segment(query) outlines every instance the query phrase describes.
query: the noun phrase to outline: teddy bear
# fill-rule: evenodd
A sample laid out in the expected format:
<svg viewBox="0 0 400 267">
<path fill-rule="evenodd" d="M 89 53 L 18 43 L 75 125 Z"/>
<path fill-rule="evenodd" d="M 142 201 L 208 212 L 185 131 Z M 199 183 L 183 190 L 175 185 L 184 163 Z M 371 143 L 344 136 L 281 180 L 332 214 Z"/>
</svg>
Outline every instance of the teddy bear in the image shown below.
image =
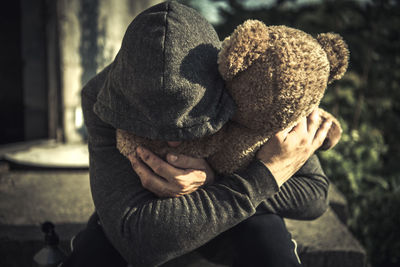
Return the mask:
<svg viewBox="0 0 400 267">
<path fill-rule="evenodd" d="M 137 136 L 124 130 L 118 129 L 116 133 L 117 147 L 123 155 L 135 154 L 136 146 L 143 145 L 163 158 L 168 153 L 184 154 L 194 157 L 206 158 L 208 162 L 217 173 L 228 174 L 245 168 L 255 156 L 258 149 L 272 136 L 281 130 L 294 126 L 301 118 L 310 114 L 319 104 L 329 83 L 340 79 L 344 74 L 348 65 L 349 51 L 346 44 L 340 35 L 332 33 L 319 34 L 316 38 L 300 30 L 285 26 L 266 26 L 263 22 L 255 20 L 247 20 L 236 28 L 233 33 L 222 42 L 222 47 L 218 55 L 218 69 L 226 84 L 226 88 L 236 104 L 236 110 L 234 116 L 215 134 L 194 140 L 184 141 L 178 147 L 169 147 L 165 141 L 156 141 Z M 319 108 L 321 121 L 330 118 L 333 122 L 322 148 L 327 149 L 332 148 L 338 141 L 342 131 L 339 122 L 329 113 Z"/>
</svg>

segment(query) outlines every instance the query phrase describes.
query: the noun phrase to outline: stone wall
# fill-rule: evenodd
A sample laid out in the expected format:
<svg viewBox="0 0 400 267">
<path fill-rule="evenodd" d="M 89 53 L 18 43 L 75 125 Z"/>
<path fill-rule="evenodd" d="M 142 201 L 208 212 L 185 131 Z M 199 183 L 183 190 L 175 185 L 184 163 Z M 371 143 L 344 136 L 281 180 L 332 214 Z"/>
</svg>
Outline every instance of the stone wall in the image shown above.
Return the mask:
<svg viewBox="0 0 400 267">
<path fill-rule="evenodd" d="M 45 31 L 46 25 L 45 23 L 46 9 L 44 1 L 38 1 L 20 0 L 21 23 L 21 46 L 22 68 L 23 105 L 24 113 L 22 120 L 24 121 L 24 140 L 31 140 L 45 138 L 48 132 L 48 123 L 47 119 L 48 109 L 47 84 L 46 77 L 47 73 L 46 66 L 46 42 Z"/>
</svg>

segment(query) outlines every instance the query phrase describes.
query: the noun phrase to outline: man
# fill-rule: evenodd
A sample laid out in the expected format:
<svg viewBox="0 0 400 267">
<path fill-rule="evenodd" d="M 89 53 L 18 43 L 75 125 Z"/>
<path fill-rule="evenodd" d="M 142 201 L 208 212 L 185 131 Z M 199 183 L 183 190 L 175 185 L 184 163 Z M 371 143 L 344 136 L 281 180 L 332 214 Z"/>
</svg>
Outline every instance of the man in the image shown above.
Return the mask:
<svg viewBox="0 0 400 267">
<path fill-rule="evenodd" d="M 294 245 L 280 216 L 302 219 L 316 218 L 325 211 L 328 182 L 315 156 L 311 156 L 324 140 L 330 125 L 329 121 L 319 125 L 317 111 L 305 118 L 291 130 L 282 131 L 268 141 L 257 154 L 257 158 L 244 170 L 230 175 L 217 177 L 204 159 L 193 158 L 183 155 L 167 155 L 166 160 L 159 158 L 150 151 L 142 147 L 137 150 L 139 158 L 131 157 L 127 160 L 116 150 L 115 129 L 120 128 L 151 139 L 166 141 L 168 145 L 177 146 L 181 141 L 202 137 L 217 132 L 234 113 L 234 104 L 224 89 L 223 82 L 217 71 L 217 55 L 220 42 L 212 26 L 195 11 L 176 2 L 165 2 L 142 12 L 129 26 L 115 61 L 88 83 L 82 91 L 82 103 L 89 139 L 91 189 L 97 213 L 88 224 L 88 228 L 79 235 L 74 243 L 74 252 L 64 266 L 124 266 L 126 261 L 133 266 L 159 266 L 199 248 L 207 248 L 219 237 L 230 234 L 236 252 L 233 261 L 234 266 L 300 266 Z"/>
</svg>

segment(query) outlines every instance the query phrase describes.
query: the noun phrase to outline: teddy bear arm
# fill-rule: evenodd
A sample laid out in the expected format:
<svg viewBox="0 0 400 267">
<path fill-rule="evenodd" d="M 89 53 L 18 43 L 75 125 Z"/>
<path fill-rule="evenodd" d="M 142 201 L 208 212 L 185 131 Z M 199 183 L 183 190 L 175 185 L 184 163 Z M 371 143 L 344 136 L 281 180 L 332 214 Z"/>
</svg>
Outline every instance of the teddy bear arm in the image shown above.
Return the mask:
<svg viewBox="0 0 400 267">
<path fill-rule="evenodd" d="M 261 136 L 253 131 L 233 122 L 230 122 L 227 128 L 230 129 L 226 131 L 225 138 L 223 142 L 224 144 L 221 149 L 206 159 L 216 172 L 222 174 L 230 174 L 236 172 L 234 171 L 242 170 L 247 167 L 254 158 L 256 153 L 262 144 L 266 142 L 267 138 Z"/>
<path fill-rule="evenodd" d="M 238 170 L 240 170 L 244 168 L 250 163 L 252 159 L 255 155 L 255 151 L 251 151 L 246 154 L 240 153 L 240 149 L 234 149 L 231 145 L 230 148 L 226 147 L 222 150 L 214 154 L 207 158 L 208 162 L 215 171 L 220 174 L 229 174 L 233 173 Z"/>
<path fill-rule="evenodd" d="M 133 135 L 126 131 L 125 130 L 117 129 L 116 132 L 116 145 L 121 154 L 127 157 L 130 155 L 136 156 L 136 149 L 139 145 L 136 141 Z"/>
</svg>

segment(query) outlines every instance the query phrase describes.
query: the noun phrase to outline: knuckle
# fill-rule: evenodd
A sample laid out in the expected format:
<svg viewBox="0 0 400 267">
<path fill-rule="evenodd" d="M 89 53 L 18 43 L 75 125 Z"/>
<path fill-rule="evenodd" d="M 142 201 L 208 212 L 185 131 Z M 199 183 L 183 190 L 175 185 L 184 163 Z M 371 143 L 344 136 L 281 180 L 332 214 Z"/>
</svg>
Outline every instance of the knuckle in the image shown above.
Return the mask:
<svg viewBox="0 0 400 267">
<path fill-rule="evenodd" d="M 300 138 L 300 145 L 304 146 L 308 144 L 308 138 L 306 136 L 302 136 L 304 137 Z"/>
<path fill-rule="evenodd" d="M 310 114 L 312 115 L 308 117 L 309 121 L 309 122 L 314 124 L 318 122 L 319 118 L 319 117 L 314 114 Z"/>
</svg>

